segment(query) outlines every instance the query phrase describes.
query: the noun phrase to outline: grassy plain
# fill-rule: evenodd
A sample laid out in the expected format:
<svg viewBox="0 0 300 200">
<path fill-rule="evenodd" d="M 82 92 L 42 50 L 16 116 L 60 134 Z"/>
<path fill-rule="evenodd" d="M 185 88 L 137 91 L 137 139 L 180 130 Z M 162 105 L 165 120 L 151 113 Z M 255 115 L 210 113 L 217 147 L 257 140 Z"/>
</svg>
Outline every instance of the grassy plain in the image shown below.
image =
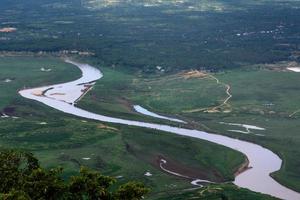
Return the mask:
<svg viewBox="0 0 300 200">
<path fill-rule="evenodd" d="M 138 180 L 143 182 L 153 190 L 149 198 L 156 198 L 156 195 L 165 195 L 191 188 L 190 180 L 172 176 L 160 170 L 159 165 L 159 158 L 163 157 L 172 163 L 177 163 L 175 169 L 182 173 L 187 173 L 194 178 L 200 177 L 219 182 L 233 180 L 233 174 L 244 160 L 243 156 L 232 150 L 203 141 L 155 131 L 91 121 L 63 114 L 39 103 L 22 98 L 15 93 L 25 85 L 29 87 L 55 83 L 57 78 L 58 82 L 66 81 L 79 76 L 79 71 L 74 67 L 64 63 L 59 58 L 45 57 L 3 57 L 1 61 L 1 74 L 4 78 L 8 77 L 14 79 L 10 82 L 1 84 L 6 90 L 1 102 L 2 112 L 11 117 L 5 118 L 0 118 L 0 145 L 4 148 L 19 148 L 34 152 L 45 167 L 53 167 L 59 165 L 65 168 L 65 177 L 69 176 L 75 173 L 82 164 L 98 170 L 107 175 L 118 177 L 121 181 Z M 107 74 L 108 79 L 115 80 L 116 76 L 121 76 L 123 72 Z M 51 73 L 39 71 L 42 66 L 52 69 Z M 132 113 L 127 115 L 136 119 L 140 117 L 144 120 L 148 119 Z M 110 98 L 114 100 L 118 93 L 112 90 Z M 145 172 L 150 172 L 152 176 L 145 176 Z M 71 75 L 67 77 L 63 76 L 64 72 Z M 249 192 L 244 193 L 248 196 L 253 194 Z M 98 84 L 93 92 L 97 92 Z M 117 80 L 115 86 L 110 88 L 118 87 Z M 98 85 L 106 84 L 100 81 Z M 124 103 L 118 105 L 124 108 Z M 94 109 L 100 109 L 98 104 Z M 111 71 L 106 67 L 104 70 Z M 88 101 L 89 97 L 84 100 Z"/>
<path fill-rule="evenodd" d="M 282 183 L 296 190 L 300 190 L 299 162 L 296 158 L 300 156 L 298 149 L 300 142 L 299 134 L 300 112 L 290 116 L 293 112 L 300 109 L 298 103 L 300 99 L 298 79 L 300 74 L 283 70 L 280 71 L 276 70 L 265 69 L 262 64 L 258 69 L 257 66 L 250 66 L 237 70 L 231 70 L 213 75 L 221 81 L 231 86 L 230 92 L 233 96 L 227 104 L 230 105 L 216 113 L 197 112 L 187 113 L 186 109 L 212 107 L 218 105 L 227 97 L 224 86 L 218 84 L 210 78 L 197 78 L 185 79 L 181 77 L 180 73 L 164 75 L 158 73 L 156 76 L 138 76 L 134 77 L 125 72 L 117 71 L 113 69 L 103 68 L 104 78 L 98 82 L 93 91 L 84 98 L 79 105 L 87 109 L 95 109 L 99 112 L 107 111 L 116 116 L 129 116 L 134 119 L 140 117 L 135 115 L 129 105 L 139 104 L 152 111 L 162 114 L 176 116 L 187 121 L 191 122 L 193 127 L 250 141 L 260 144 L 269 148 L 281 156 L 284 162 L 282 169 L 273 175 L 277 179 Z M 255 125 L 267 129 L 263 131 L 252 130 L 250 134 L 235 133 L 228 130 L 236 129 L 246 131 L 245 129 L 222 124 L 219 122 L 235 123 Z M 118 102 L 118 99 L 126 99 L 126 104 Z M 106 99 L 109 92 L 115 95 L 108 97 L 112 99 Z M 150 118 L 142 118 L 146 121 Z M 118 107 L 117 111 L 112 109 Z M 122 111 L 118 114 L 118 109 Z M 120 80 L 120 84 L 116 83 Z"/>
</svg>

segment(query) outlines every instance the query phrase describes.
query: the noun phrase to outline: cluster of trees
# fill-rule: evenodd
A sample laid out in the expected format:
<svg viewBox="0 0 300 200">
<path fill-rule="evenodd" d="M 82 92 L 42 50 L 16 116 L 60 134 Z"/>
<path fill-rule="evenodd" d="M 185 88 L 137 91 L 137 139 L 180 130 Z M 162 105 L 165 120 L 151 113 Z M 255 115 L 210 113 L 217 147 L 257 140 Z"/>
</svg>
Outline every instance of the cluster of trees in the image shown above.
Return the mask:
<svg viewBox="0 0 300 200">
<path fill-rule="evenodd" d="M 81 168 L 79 175 L 70 177 L 68 181 L 61 178 L 63 170 L 62 168 L 57 168 L 48 170 L 41 167 L 37 158 L 32 155 L 34 154 L 21 151 L 11 150 L 0 150 L 0 199 L 7 200 L 120 200 L 137 200 L 142 199 L 144 195 L 148 193 L 149 189 L 145 187 L 142 183 L 136 182 L 129 182 L 117 187 L 112 186 L 117 182 L 114 178 L 102 175 L 98 172 L 89 169 L 84 167 Z M 112 189 L 113 187 L 117 189 Z"/>
<path fill-rule="evenodd" d="M 176 12 L 176 8 L 165 6 L 150 8 L 143 8 L 134 3 L 130 6 L 126 5 L 113 9 L 104 9 L 99 12 L 92 12 L 81 7 L 79 0 L 29 0 L 25 1 L 15 0 L 0 0 L 0 11 L 2 22 L 20 22 L 16 24 L 5 24 L 19 29 L 16 33 L 0 34 L 0 51 L 30 51 L 37 52 L 41 51 L 56 52 L 63 50 L 73 50 L 90 51 L 96 53 L 97 59 L 103 62 L 103 66 L 109 66 L 114 65 L 118 68 L 129 69 L 133 71 L 142 70 L 146 73 L 154 73 L 157 65 L 163 66 L 166 71 L 179 71 L 188 69 L 223 70 L 241 67 L 246 64 L 272 63 L 288 59 L 292 52 L 299 50 L 300 39 L 298 35 L 300 29 L 298 25 L 299 12 L 295 9 L 275 3 L 266 3 L 258 7 L 254 4 L 233 0 L 224 3 L 234 7 L 243 7 L 242 11 L 238 9 L 233 12 Z M 22 11 L 26 9 L 26 16 Z M 174 8 L 174 14 L 170 13 Z M 260 18 L 259 24 L 256 18 Z M 65 19 L 67 23 L 63 25 Z M 266 12 L 270 10 L 274 12 Z"/>
</svg>

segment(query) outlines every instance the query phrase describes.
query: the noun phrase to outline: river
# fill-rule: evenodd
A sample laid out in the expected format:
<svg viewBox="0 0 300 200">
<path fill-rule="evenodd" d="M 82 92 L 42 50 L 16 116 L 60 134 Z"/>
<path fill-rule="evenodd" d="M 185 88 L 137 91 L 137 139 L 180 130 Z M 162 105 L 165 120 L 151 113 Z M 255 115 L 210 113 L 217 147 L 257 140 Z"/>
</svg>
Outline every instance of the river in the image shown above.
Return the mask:
<svg viewBox="0 0 300 200">
<path fill-rule="evenodd" d="M 300 200 L 300 194 L 280 184 L 271 177 L 270 174 L 279 170 L 282 164 L 282 160 L 273 152 L 256 144 L 216 134 L 213 134 L 201 131 L 182 128 L 160 124 L 149 123 L 140 121 L 129 120 L 106 116 L 90 112 L 82 109 L 75 106 L 77 101 L 95 84 L 95 81 L 99 80 L 103 75 L 98 69 L 87 64 L 83 64 L 68 60 L 64 60 L 78 67 L 82 72 L 82 77 L 77 80 L 69 82 L 36 88 L 26 89 L 19 91 L 20 95 L 26 98 L 40 102 L 65 113 L 80 117 L 99 121 L 126 125 L 154 129 L 158 130 L 183 136 L 201 139 L 233 149 L 242 153 L 248 157 L 250 169 L 245 171 L 236 177 L 233 183 L 240 187 L 247 188 L 253 191 L 271 195 L 278 198 L 290 200 Z"/>
</svg>

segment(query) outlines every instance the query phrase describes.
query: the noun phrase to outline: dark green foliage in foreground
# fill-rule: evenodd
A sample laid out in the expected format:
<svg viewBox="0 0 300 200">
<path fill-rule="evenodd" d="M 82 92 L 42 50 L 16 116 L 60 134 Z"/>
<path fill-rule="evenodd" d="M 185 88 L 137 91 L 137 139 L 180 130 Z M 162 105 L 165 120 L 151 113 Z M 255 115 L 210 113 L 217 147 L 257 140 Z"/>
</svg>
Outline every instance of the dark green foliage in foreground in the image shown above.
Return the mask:
<svg viewBox="0 0 300 200">
<path fill-rule="evenodd" d="M 109 188 L 116 182 L 114 178 L 104 176 L 97 172 L 82 167 L 78 176 L 72 176 L 69 181 L 63 180 L 60 176 L 62 172 L 62 168 L 51 169 L 49 170 L 41 168 L 37 159 L 30 153 L 12 150 L 4 150 L 0 152 L 0 198 L 7 200 L 18 200 L 53 199 L 57 200 L 62 199 L 66 200 L 71 199 L 79 200 L 82 199 L 88 200 L 101 199 L 106 199 L 115 200 L 119 199 L 126 200 L 137 200 L 150 191 L 142 184 L 137 182 L 129 182 L 122 185 L 117 189 L 113 191 Z"/>
</svg>

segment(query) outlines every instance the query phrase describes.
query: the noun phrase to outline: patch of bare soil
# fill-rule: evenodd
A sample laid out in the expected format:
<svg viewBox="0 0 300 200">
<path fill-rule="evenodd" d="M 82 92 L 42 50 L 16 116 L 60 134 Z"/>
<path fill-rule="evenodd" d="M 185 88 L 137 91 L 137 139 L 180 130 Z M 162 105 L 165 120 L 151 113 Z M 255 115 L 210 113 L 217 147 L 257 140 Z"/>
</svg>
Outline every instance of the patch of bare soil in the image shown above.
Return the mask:
<svg viewBox="0 0 300 200">
<path fill-rule="evenodd" d="M 33 94 L 31 95 L 39 96 L 43 96 L 44 95 L 44 91 L 35 91 L 31 93 Z"/>
<path fill-rule="evenodd" d="M 154 166 L 160 168 L 161 160 L 165 160 L 166 162 L 167 163 L 163 164 L 164 169 L 166 169 L 177 174 L 184 175 L 179 177 L 183 178 L 183 176 L 188 177 L 190 177 L 191 180 L 200 179 L 205 180 L 209 180 L 215 182 L 224 182 L 224 178 L 223 177 L 220 173 L 215 170 L 210 171 L 203 169 L 197 169 L 190 167 L 187 166 L 179 162 L 180 161 L 173 160 L 162 155 L 157 155 L 153 162 Z M 214 180 L 210 180 L 209 174 L 210 174 L 213 173 L 214 177 Z"/>
<path fill-rule="evenodd" d="M 204 72 L 197 70 L 192 70 L 190 71 L 181 73 L 180 76 L 181 76 L 186 79 L 195 78 L 204 78 L 208 76 L 208 74 Z"/>
<path fill-rule="evenodd" d="M 251 169 L 251 167 L 249 167 L 249 160 L 246 158 L 243 164 L 237 169 L 235 173 L 234 172 L 235 177 L 249 169 Z"/>
<path fill-rule="evenodd" d="M 101 129 L 105 129 L 115 131 L 119 131 L 119 129 L 113 127 L 107 126 L 103 124 L 99 124 L 98 123 L 97 128 Z"/>
</svg>

